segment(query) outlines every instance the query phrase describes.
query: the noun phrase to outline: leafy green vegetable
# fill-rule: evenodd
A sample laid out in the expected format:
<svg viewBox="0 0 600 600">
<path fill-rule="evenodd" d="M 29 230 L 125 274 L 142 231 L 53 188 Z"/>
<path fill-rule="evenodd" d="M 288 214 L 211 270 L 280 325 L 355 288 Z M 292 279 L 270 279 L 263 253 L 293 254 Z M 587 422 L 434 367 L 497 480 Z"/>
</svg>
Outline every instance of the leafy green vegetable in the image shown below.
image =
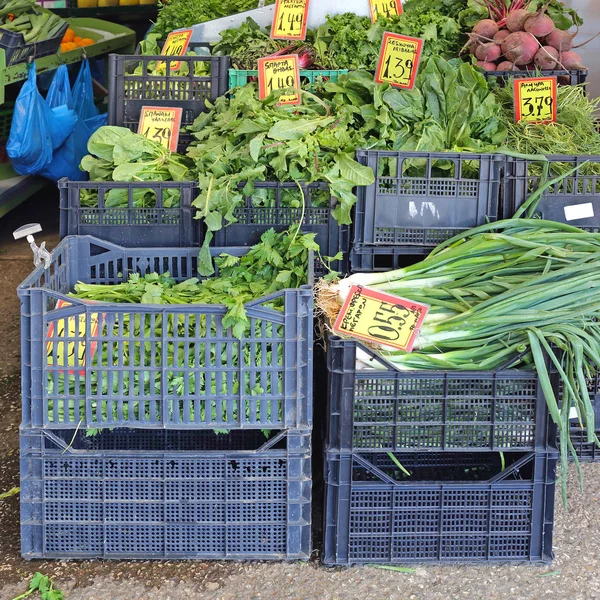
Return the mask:
<svg viewBox="0 0 600 600">
<path fill-rule="evenodd" d="M 144 181 L 188 181 L 193 179 L 192 164 L 186 157 L 171 152 L 158 143 L 132 132 L 127 128 L 112 126 L 105 126 L 97 130 L 88 140 L 88 150 L 91 154 L 83 157 L 80 168 L 88 172 L 92 181 L 121 181 L 125 182 Z M 128 207 L 128 189 L 111 189 L 105 199 L 105 207 Z M 133 194 L 134 206 L 147 208 L 156 205 L 156 194 L 150 189 L 136 189 Z M 179 206 L 180 199 L 179 190 L 164 189 L 163 206 L 167 208 Z M 80 199 L 82 206 L 98 207 L 97 191 L 82 190 Z"/>
<path fill-rule="evenodd" d="M 28 591 L 12 600 L 22 600 L 31 596 L 34 592 L 38 591 L 42 600 L 65 600 L 63 593 L 54 587 L 52 580 L 48 577 L 37 571 L 30 582 Z"/>
</svg>

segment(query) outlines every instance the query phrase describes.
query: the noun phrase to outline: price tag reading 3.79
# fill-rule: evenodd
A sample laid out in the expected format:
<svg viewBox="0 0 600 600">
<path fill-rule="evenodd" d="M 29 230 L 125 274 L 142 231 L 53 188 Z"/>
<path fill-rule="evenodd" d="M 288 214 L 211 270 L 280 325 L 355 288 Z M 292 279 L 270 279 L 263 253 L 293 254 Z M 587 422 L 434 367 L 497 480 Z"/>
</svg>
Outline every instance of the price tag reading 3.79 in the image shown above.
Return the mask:
<svg viewBox="0 0 600 600">
<path fill-rule="evenodd" d="M 380 345 L 396 348 L 410 352 L 413 347 L 416 337 L 429 310 L 429 306 L 391 295 L 355 285 L 351 289 L 333 328 L 335 332 L 368 341 Z"/>
<path fill-rule="evenodd" d="M 183 108 L 145 107 L 142 110 L 139 123 L 138 133 L 149 139 L 154 141 L 173 152 L 177 151 Z"/>
<path fill-rule="evenodd" d="M 271 39 L 305 40 L 306 36 L 309 0 L 277 0 L 276 3 L 271 31 Z"/>
<path fill-rule="evenodd" d="M 557 118 L 557 108 L 556 104 L 557 96 L 557 77 L 514 79 L 515 114 L 517 122 L 524 121 L 536 124 L 544 124 L 556 122 Z"/>
<path fill-rule="evenodd" d="M 297 55 L 288 55 L 272 58 L 266 57 L 258 60 L 259 95 L 261 100 L 267 97 L 275 90 L 285 90 L 291 88 L 299 89 L 300 85 L 299 64 Z M 301 100 L 300 94 L 298 92 L 290 94 L 282 94 L 279 99 L 279 104 L 294 105 L 300 104 Z"/>
<path fill-rule="evenodd" d="M 370 5 L 371 19 L 375 23 L 379 17 L 389 18 L 403 14 L 402 4 L 401 0 L 369 0 Z"/>
<path fill-rule="evenodd" d="M 389 83 L 394 86 L 406 89 L 413 89 L 415 82 L 423 45 L 423 40 L 402 35 L 386 32 L 384 35 L 375 79 L 379 83 Z"/>
</svg>

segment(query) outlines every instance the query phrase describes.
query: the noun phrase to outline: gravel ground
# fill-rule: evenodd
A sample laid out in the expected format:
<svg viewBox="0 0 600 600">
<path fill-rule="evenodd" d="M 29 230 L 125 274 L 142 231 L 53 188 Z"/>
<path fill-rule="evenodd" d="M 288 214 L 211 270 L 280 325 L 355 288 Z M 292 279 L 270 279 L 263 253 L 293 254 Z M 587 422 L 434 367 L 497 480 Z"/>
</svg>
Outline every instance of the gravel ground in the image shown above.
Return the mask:
<svg viewBox="0 0 600 600">
<path fill-rule="evenodd" d="M 308 564 L 257 563 L 181 562 L 23 561 L 19 555 L 19 520 L 18 495 L 0 502 L 0 600 L 11 600 L 27 590 L 28 582 L 34 572 L 39 570 L 53 578 L 68 600 L 187 600 L 191 598 L 206 600 L 421 600 L 518 600 L 537 599 L 577 600 L 600 599 L 600 465 L 583 465 L 585 493 L 579 492 L 575 472 L 571 470 L 569 478 L 569 512 L 557 506 L 555 530 L 555 560 L 552 566 L 420 566 L 412 575 L 373 568 L 329 569 L 320 566 L 317 557 Z M 19 306 L 14 293 L 16 286 L 31 270 L 31 259 L 26 243 L 12 243 L 10 232 L 19 225 L 31 220 L 30 213 L 39 218 L 39 201 L 49 206 L 48 197 L 27 203 L 0 222 L 0 375 L 0 412 L 3 418 L 0 427 L 0 493 L 18 485 L 18 427 L 20 419 L 19 399 Z M 52 245 L 56 240 L 56 214 L 51 210 L 43 217 L 46 225 L 44 238 Z"/>
</svg>

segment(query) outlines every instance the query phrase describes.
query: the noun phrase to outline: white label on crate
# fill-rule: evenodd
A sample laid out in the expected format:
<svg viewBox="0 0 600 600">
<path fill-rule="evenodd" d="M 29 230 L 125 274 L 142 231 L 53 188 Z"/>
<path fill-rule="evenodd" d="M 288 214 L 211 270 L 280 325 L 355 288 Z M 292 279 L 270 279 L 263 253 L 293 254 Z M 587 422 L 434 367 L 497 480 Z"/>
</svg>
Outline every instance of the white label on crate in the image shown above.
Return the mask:
<svg viewBox="0 0 600 600">
<path fill-rule="evenodd" d="M 576 407 L 571 407 L 569 414 L 569 419 L 571 420 L 578 419 L 578 415 Z"/>
<path fill-rule="evenodd" d="M 565 206 L 564 209 L 565 217 L 568 222 L 575 220 L 590 218 L 594 217 L 594 211 L 592 203 L 586 203 L 577 205 Z"/>
</svg>

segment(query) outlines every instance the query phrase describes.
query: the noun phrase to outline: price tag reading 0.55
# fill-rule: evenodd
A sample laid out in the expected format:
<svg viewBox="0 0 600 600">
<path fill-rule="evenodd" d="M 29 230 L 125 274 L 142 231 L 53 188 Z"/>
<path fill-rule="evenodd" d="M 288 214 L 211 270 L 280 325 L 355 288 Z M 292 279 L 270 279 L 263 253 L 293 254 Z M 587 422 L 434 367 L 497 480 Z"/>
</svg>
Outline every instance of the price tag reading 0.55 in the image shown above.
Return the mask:
<svg viewBox="0 0 600 600">
<path fill-rule="evenodd" d="M 266 57 L 258 60 L 258 73 L 260 98 L 261 100 L 269 96 L 274 90 L 285 90 L 291 88 L 299 88 L 300 84 L 300 78 L 298 60 L 298 55 L 289 55 L 272 58 Z M 296 105 L 300 104 L 301 100 L 300 94 L 296 92 L 291 94 L 282 94 L 279 100 L 279 104 Z"/>
<path fill-rule="evenodd" d="M 369 0 L 370 5 L 371 19 L 375 23 L 379 17 L 389 18 L 403 14 L 402 4 L 401 0 Z"/>
<path fill-rule="evenodd" d="M 424 40 L 387 32 L 384 35 L 375 79 L 379 83 L 389 83 L 394 86 L 410 90 L 414 87 Z"/>
<path fill-rule="evenodd" d="M 271 31 L 271 39 L 305 40 L 306 36 L 309 0 L 277 0 L 274 15 Z"/>
<path fill-rule="evenodd" d="M 355 285 L 351 289 L 333 328 L 335 332 L 371 342 L 380 345 L 396 348 L 410 352 L 413 347 L 415 340 L 428 312 L 429 307 L 423 304 Z"/>
<path fill-rule="evenodd" d="M 173 32 L 169 34 L 162 50 L 161 55 L 166 56 L 184 56 L 187 51 L 193 31 L 190 29 L 188 30 Z M 171 70 L 178 70 L 181 66 L 181 61 L 174 63 L 170 63 Z M 164 67 L 165 62 L 161 62 L 159 66 Z"/>
<path fill-rule="evenodd" d="M 517 122 L 524 121 L 536 124 L 543 124 L 556 122 L 557 118 L 557 77 L 546 77 L 548 78 L 515 79 L 514 84 L 515 112 Z"/>
<path fill-rule="evenodd" d="M 154 141 L 173 152 L 177 151 L 183 108 L 143 107 L 140 118 L 138 132 L 145 137 Z"/>
</svg>

